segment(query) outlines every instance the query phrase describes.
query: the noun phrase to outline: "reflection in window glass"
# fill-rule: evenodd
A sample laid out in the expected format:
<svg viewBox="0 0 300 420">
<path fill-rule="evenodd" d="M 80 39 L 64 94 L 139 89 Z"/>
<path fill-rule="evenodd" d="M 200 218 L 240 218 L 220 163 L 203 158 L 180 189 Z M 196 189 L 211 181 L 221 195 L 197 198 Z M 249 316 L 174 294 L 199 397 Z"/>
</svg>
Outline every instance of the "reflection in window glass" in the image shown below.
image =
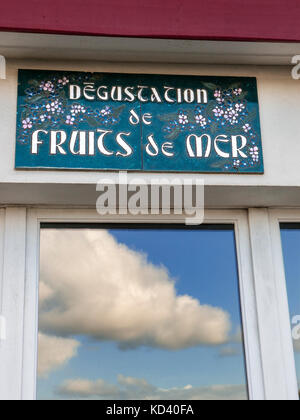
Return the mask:
<svg viewBox="0 0 300 420">
<path fill-rule="evenodd" d="M 230 228 L 208 228 L 204 230 L 147 228 L 83 228 L 77 229 L 48 227 L 41 230 L 41 255 L 39 318 L 38 399 L 139 399 L 220 400 L 247 399 L 247 391 L 239 300 L 238 281 L 234 231 Z"/>
<path fill-rule="evenodd" d="M 293 329 L 293 338 L 296 366 L 299 388 L 300 390 L 300 330 L 299 326 L 300 322 L 300 248 L 300 225 L 286 224 L 282 224 L 281 230 L 286 276 L 287 288 L 291 320 L 291 324 Z"/>
</svg>

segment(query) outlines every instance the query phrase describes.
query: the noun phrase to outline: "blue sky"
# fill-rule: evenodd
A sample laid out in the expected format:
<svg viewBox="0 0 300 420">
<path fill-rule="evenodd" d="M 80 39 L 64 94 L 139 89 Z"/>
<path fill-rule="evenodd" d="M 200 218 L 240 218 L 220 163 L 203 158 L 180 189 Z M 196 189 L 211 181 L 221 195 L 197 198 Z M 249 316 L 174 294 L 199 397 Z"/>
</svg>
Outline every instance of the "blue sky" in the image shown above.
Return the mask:
<svg viewBox="0 0 300 420">
<path fill-rule="evenodd" d="M 282 229 L 281 233 L 282 239 L 284 259 L 285 265 L 287 288 L 291 320 L 295 316 L 300 316 L 300 257 L 299 259 L 300 251 L 300 225 L 298 229 Z M 296 366 L 298 378 L 298 383 L 300 383 L 300 341 L 294 342 Z"/>
<path fill-rule="evenodd" d="M 41 293 L 40 325 L 42 334 L 74 340 L 78 343 L 77 353 L 63 361 L 61 365 L 55 361 L 52 369 L 47 366 L 38 381 L 38 398 L 122 398 L 132 398 L 140 392 L 142 396 L 152 396 L 159 398 L 167 392 L 168 397 L 208 395 L 212 398 L 222 395 L 246 397 L 246 383 L 243 348 L 238 336 L 241 329 L 234 233 L 229 230 L 167 230 L 115 229 L 108 232 L 95 231 L 87 238 L 85 230 L 68 231 L 64 230 L 42 230 Z M 214 332 L 210 330 L 200 334 L 196 343 L 189 344 L 194 337 L 185 337 L 185 326 L 178 327 L 179 343 L 171 330 L 176 328 L 165 313 L 160 323 L 171 324 L 169 341 L 154 330 L 161 325 L 152 325 L 145 331 L 141 325 L 136 326 L 141 332 L 134 331 L 134 339 L 129 342 L 112 323 L 112 331 L 106 331 L 105 313 L 96 311 L 95 324 L 100 324 L 95 332 L 92 318 L 86 312 L 87 321 L 73 327 L 69 318 L 74 308 L 67 313 L 64 307 L 72 302 L 76 307 L 76 290 L 92 277 L 101 282 L 105 271 L 105 281 L 109 287 L 110 281 L 109 276 L 114 274 L 120 263 L 121 269 L 111 283 L 115 291 L 111 298 L 111 306 L 117 305 L 120 284 L 126 301 L 126 293 L 136 293 L 136 306 L 145 305 L 142 314 L 149 310 L 140 293 L 139 278 L 132 284 L 125 264 L 133 265 L 144 255 L 142 262 L 138 262 L 139 268 L 132 267 L 132 273 L 143 273 L 147 276 L 150 269 L 157 278 L 155 288 L 158 301 L 164 293 L 166 284 L 168 291 L 165 298 L 173 301 L 178 311 L 178 296 L 189 296 L 186 307 L 176 319 L 179 326 L 189 310 L 189 302 L 194 309 L 190 316 L 197 316 L 205 323 L 207 310 L 216 320 L 216 330 L 221 338 L 214 340 Z M 51 346 L 40 346 L 40 356 L 47 364 L 51 358 Z M 103 256 L 101 251 L 93 258 L 93 246 L 105 247 L 106 243 L 111 252 Z M 93 290 L 87 291 L 88 287 L 81 290 L 82 300 L 93 301 Z M 56 305 L 61 311 L 55 322 L 52 311 Z M 211 388 L 216 385 L 225 386 L 215 395 Z M 114 387 L 111 397 L 106 392 L 109 383 Z M 230 316 L 230 330 L 226 330 L 226 314 Z M 116 320 L 115 314 L 108 308 L 108 318 Z M 68 297 L 68 289 L 74 278 L 74 289 Z M 145 314 L 145 322 L 151 323 L 151 314 Z M 50 254 L 53 266 L 49 267 L 46 256 Z M 94 263 L 93 270 L 99 270 L 99 274 L 87 272 Z M 69 275 L 70 280 L 63 289 L 61 285 Z M 126 308 L 127 312 L 135 309 L 131 302 Z M 151 295 L 151 277 L 150 273 L 150 292 L 147 282 L 146 289 Z M 80 319 L 80 312 L 74 312 L 74 317 Z M 122 266 L 121 253 L 126 259 Z M 196 327 L 186 323 L 187 329 Z M 84 265 L 85 254 L 89 263 Z M 54 278 L 61 279 L 56 284 Z M 64 298 L 64 306 L 59 306 Z M 124 284 L 121 276 L 124 271 Z M 174 292 L 171 285 L 175 282 Z M 79 256 L 72 259 L 74 253 Z"/>
</svg>

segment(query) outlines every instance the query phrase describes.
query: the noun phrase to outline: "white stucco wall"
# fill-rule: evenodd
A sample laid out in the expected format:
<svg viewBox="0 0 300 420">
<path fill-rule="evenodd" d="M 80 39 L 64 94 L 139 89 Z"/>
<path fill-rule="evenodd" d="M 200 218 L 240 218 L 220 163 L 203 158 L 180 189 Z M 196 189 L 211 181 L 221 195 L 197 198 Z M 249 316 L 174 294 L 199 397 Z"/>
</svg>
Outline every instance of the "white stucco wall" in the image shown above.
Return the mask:
<svg viewBox="0 0 300 420">
<path fill-rule="evenodd" d="M 245 175 L 211 174 L 199 175 L 205 180 L 208 206 L 225 207 L 266 206 L 291 206 L 300 205 L 300 149 L 300 81 L 293 80 L 291 76 L 291 67 L 285 66 L 218 65 L 190 64 L 108 63 L 104 62 L 27 60 L 11 58 L 7 60 L 7 80 L 0 80 L 0 204 L 10 204 L 93 205 L 95 195 L 95 183 L 99 180 L 100 172 L 67 171 L 23 171 L 14 169 L 16 127 L 17 73 L 18 68 L 29 69 L 47 69 L 108 72 L 149 73 L 188 75 L 257 76 L 265 170 L 265 175 Z M 116 177 L 111 172 L 105 176 Z M 147 179 L 152 174 L 144 174 Z M 128 176 L 135 177 L 134 173 Z"/>
<path fill-rule="evenodd" d="M 2 36 L 0 32 L 0 52 L 7 57 L 7 79 L 0 82 L 0 314 L 6 322 L 7 337 L 5 343 L 0 342 L 1 373 L 0 378 L 0 399 L 34 398 L 36 374 L 36 315 L 39 247 L 37 219 L 53 222 L 60 221 L 98 221 L 99 217 L 95 212 L 71 211 L 26 210 L 25 206 L 62 207 L 95 207 L 97 194 L 95 185 L 101 176 L 115 178 L 118 174 L 80 171 L 30 171 L 14 170 L 16 133 L 17 73 L 19 68 L 34 69 L 147 73 L 189 75 L 248 76 L 257 77 L 265 170 L 265 175 L 233 175 L 199 174 L 206 184 L 205 201 L 207 207 L 218 208 L 275 207 L 300 207 L 300 81 L 292 80 L 289 54 L 294 53 L 289 45 L 279 46 L 280 60 L 275 57 L 278 51 L 275 45 L 264 45 L 257 59 L 254 44 L 243 50 L 242 43 L 224 48 L 214 43 L 211 53 L 205 43 L 198 64 L 175 64 L 178 56 L 178 62 L 197 61 L 197 45 L 189 42 L 171 43 L 170 53 L 166 56 L 173 64 L 162 64 L 163 53 L 152 51 L 153 44 L 147 41 L 147 48 L 143 54 L 141 42 L 137 55 L 137 40 L 127 47 L 122 39 L 123 50 L 118 52 L 118 40 L 114 52 L 103 48 L 103 57 L 97 39 L 92 38 L 93 50 L 87 51 L 88 41 L 75 36 L 65 44 L 58 42 L 64 38 L 51 37 L 52 48 L 43 48 L 45 36 L 35 36 L 36 48 L 31 43 L 31 35 L 18 35 L 18 48 L 13 45 L 14 35 L 10 47 L 2 48 Z M 252 209 L 248 212 L 222 211 L 205 212 L 211 222 L 236 223 L 237 252 L 240 270 L 242 305 L 244 312 L 244 331 L 247 337 L 249 389 L 256 399 L 297 399 L 296 382 L 287 300 L 285 296 L 285 283 L 280 238 L 276 213 L 265 209 Z M 53 57 L 63 56 L 64 45 L 68 47 L 65 61 L 59 61 Z M 299 211 L 289 215 L 289 220 L 299 220 Z M 108 56 L 114 60 L 109 63 L 98 61 Z M 136 56 L 145 58 L 144 62 L 134 63 Z M 159 175 L 164 178 L 178 177 L 177 174 Z M 169 41 L 159 41 L 167 50 Z M 279 318 L 278 328 L 273 328 L 274 320 Z M 161 63 L 149 63 L 152 56 Z M 252 65 L 268 61 L 270 65 Z M 201 59 L 212 64 L 200 64 Z M 148 180 L 153 174 L 143 174 Z M 261 52 L 265 52 L 268 56 L 265 60 Z M 270 230 L 270 217 L 274 224 Z M 219 62 L 235 63 L 224 65 Z M 119 56 L 124 62 L 117 62 Z M 196 177 L 188 174 L 180 176 Z M 185 61 L 185 49 L 188 53 Z M 133 172 L 129 177 L 137 176 Z"/>
</svg>

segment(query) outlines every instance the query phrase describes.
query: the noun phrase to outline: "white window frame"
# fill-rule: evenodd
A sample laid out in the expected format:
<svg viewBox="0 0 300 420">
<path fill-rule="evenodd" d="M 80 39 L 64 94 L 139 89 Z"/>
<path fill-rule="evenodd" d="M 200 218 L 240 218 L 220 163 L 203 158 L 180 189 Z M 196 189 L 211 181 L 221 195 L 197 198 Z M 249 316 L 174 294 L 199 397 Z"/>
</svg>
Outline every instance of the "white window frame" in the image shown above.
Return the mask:
<svg viewBox="0 0 300 420">
<path fill-rule="evenodd" d="M 4 293 L 1 300 L 5 303 L 4 313 L 8 318 L 7 326 L 8 334 L 7 342 L 0 344 L 0 399 L 13 399 L 34 400 L 36 396 L 37 356 L 38 298 L 40 242 L 40 223 L 150 223 L 173 224 L 185 222 L 182 216 L 119 216 L 101 217 L 93 210 L 78 209 L 74 210 L 7 208 L 5 212 L 5 228 L 3 272 Z M 290 385 L 291 369 L 285 370 L 287 364 L 281 367 L 279 362 L 284 352 L 284 337 L 289 333 L 279 334 L 273 324 L 281 312 L 278 302 L 278 293 L 273 277 L 273 259 L 272 252 L 261 252 L 264 246 L 271 250 L 269 214 L 267 209 L 252 209 L 248 210 L 206 210 L 205 215 L 205 223 L 214 224 L 233 224 L 235 229 L 241 303 L 249 394 L 250 400 L 297 399 L 294 387 Z M 14 333 L 10 330 L 14 328 L 18 322 L 18 331 Z M 3 376 L 1 363 L 6 365 Z M 15 257 L 17 252 L 17 264 Z M 12 347 L 14 351 L 10 354 Z"/>
<path fill-rule="evenodd" d="M 5 210 L 0 210 L 0 253 L 3 257 L 0 261 L 1 283 L 1 317 L 5 320 L 6 328 L 6 338 L 0 342 L 0 400 L 17 400 L 21 399 L 22 380 L 22 367 L 24 324 L 24 297 L 26 254 L 26 209 L 22 208 L 10 208 Z"/>
<path fill-rule="evenodd" d="M 279 327 L 282 335 L 283 361 L 285 365 L 285 369 L 289 376 L 290 380 L 289 385 L 291 394 L 292 393 L 298 392 L 298 385 L 292 336 L 291 327 L 291 323 L 289 307 L 287 289 L 284 260 L 283 255 L 282 243 L 280 225 L 282 223 L 300 223 L 300 209 L 273 209 L 269 211 L 269 218 L 272 243 L 272 248 L 276 286 L 278 306 L 280 313 L 280 325 Z"/>
<path fill-rule="evenodd" d="M 28 214 L 27 233 L 27 265 L 26 276 L 27 280 L 25 293 L 26 297 L 24 312 L 24 343 L 23 366 L 22 399 L 36 399 L 37 332 L 39 261 L 39 240 L 41 223 L 93 223 L 97 222 L 110 223 L 161 223 L 165 224 L 180 223 L 184 221 L 182 216 L 149 216 L 135 217 L 131 216 L 113 217 L 101 217 L 93 210 L 63 210 L 59 211 L 49 210 L 30 210 Z M 251 399 L 263 399 L 264 395 L 259 342 L 256 313 L 253 309 L 256 305 L 253 284 L 253 277 L 251 267 L 251 256 L 247 212 L 243 211 L 206 211 L 205 223 L 220 224 L 233 224 L 235 227 L 237 254 L 239 270 L 242 315 L 244 322 L 244 334 L 249 393 Z"/>
</svg>

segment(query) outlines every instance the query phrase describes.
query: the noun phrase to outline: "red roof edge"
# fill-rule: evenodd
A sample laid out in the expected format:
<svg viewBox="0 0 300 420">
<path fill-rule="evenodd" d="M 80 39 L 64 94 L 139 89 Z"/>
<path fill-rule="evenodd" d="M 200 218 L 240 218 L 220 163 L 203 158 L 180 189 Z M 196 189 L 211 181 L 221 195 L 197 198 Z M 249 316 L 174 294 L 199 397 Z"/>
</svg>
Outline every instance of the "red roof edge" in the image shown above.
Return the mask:
<svg viewBox="0 0 300 420">
<path fill-rule="evenodd" d="M 300 0 L 163 0 L 89 0 L 25 0 L 21 2 L 17 0 L 11 0 L 1 5 L 0 22 L 0 31 L 72 35 L 176 39 L 265 42 L 300 42 Z"/>
</svg>

